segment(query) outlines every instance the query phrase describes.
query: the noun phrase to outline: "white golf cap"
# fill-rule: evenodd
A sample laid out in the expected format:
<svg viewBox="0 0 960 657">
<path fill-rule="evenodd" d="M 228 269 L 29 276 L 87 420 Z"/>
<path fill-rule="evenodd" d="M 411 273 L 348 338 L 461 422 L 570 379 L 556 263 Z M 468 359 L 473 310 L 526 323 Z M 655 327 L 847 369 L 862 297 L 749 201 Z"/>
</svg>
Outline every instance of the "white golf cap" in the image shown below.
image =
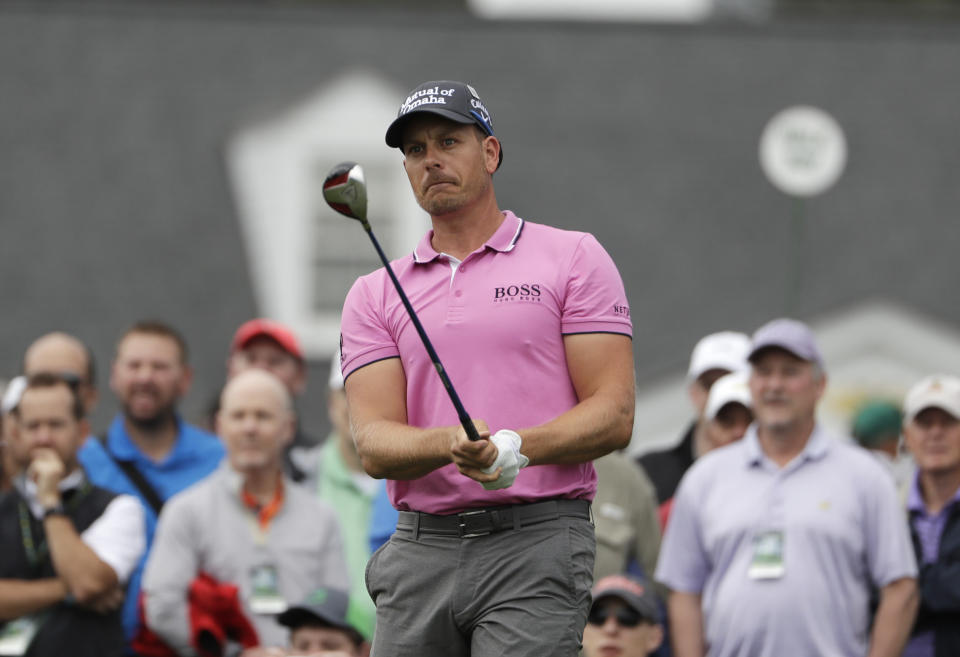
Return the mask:
<svg viewBox="0 0 960 657">
<path fill-rule="evenodd" d="M 18 406 L 27 385 L 27 379 L 23 376 L 17 376 L 9 381 L 4 392 L 0 406 L 0 411 L 3 415 L 7 414 Z"/>
<path fill-rule="evenodd" d="M 744 333 L 729 331 L 724 331 L 707 335 L 699 340 L 692 353 L 687 375 L 688 381 L 696 380 L 704 373 L 712 369 L 721 369 L 730 372 L 743 371 L 748 368 L 747 358 L 750 348 L 750 338 Z"/>
<path fill-rule="evenodd" d="M 710 420 L 715 419 L 722 408 L 730 403 L 739 403 L 748 409 L 752 409 L 752 402 L 748 384 L 748 374 L 742 370 L 725 375 L 717 380 L 711 387 L 705 409 L 705 417 Z"/>
<path fill-rule="evenodd" d="M 904 413 L 906 422 L 911 422 L 922 411 L 928 408 L 938 408 L 948 413 L 954 417 L 960 420 L 960 379 L 949 375 L 937 374 L 925 378 L 913 386 L 908 392 L 904 401 Z"/>
<path fill-rule="evenodd" d="M 328 383 L 329 389 L 343 389 L 345 384 L 341 368 L 341 353 L 339 347 L 332 357 L 331 365 Z"/>
</svg>

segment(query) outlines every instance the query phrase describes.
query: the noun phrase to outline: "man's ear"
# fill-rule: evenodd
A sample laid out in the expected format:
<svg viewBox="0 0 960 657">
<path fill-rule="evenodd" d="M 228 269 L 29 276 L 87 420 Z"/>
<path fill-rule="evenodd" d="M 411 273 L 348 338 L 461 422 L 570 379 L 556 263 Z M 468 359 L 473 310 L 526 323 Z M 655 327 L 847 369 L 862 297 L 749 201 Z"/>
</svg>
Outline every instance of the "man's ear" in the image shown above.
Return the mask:
<svg viewBox="0 0 960 657">
<path fill-rule="evenodd" d="M 485 162 L 485 168 L 488 173 L 492 175 L 497 169 L 499 165 L 499 160 L 501 148 L 499 141 L 495 136 L 489 135 L 483 141 L 483 147 Z"/>
<path fill-rule="evenodd" d="M 698 419 L 703 415 L 709 393 L 697 380 L 692 380 L 688 386 L 688 395 L 692 405 L 697 410 Z"/>
<path fill-rule="evenodd" d="M 192 385 L 194 374 L 193 367 L 187 364 L 183 364 L 179 387 L 181 397 L 186 397 Z"/>
<path fill-rule="evenodd" d="M 664 638 L 664 632 L 662 624 L 657 624 L 651 627 L 650 631 L 647 635 L 647 640 L 646 653 L 651 654 L 659 648 L 663 642 Z"/>
</svg>

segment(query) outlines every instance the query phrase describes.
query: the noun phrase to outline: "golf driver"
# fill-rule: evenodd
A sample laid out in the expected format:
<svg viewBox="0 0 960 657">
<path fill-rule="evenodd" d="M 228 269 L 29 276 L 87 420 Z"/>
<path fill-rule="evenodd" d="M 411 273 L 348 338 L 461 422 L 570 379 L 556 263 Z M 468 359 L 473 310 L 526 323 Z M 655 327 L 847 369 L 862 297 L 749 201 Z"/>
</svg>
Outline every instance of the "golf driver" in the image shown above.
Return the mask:
<svg viewBox="0 0 960 657">
<path fill-rule="evenodd" d="M 329 206 L 341 214 L 360 222 L 371 240 L 439 376 L 455 408 L 461 424 L 470 440 L 479 440 L 479 435 L 470 417 L 466 411 L 416 313 L 401 286 L 373 232 L 367 218 L 367 203 L 366 188 L 362 169 L 358 163 L 345 162 L 334 166 L 323 182 L 323 195 Z"/>
</svg>

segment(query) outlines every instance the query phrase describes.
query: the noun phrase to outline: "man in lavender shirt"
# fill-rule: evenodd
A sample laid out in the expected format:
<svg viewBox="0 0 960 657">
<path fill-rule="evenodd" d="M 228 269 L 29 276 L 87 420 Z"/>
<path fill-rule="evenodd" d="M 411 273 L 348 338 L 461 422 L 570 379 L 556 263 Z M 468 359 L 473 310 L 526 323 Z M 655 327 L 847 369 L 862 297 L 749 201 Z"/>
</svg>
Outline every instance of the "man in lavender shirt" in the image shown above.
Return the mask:
<svg viewBox="0 0 960 657">
<path fill-rule="evenodd" d="M 892 482 L 878 463 L 861 449 L 832 438 L 816 421 L 814 412 L 826 386 L 823 360 L 810 328 L 796 320 L 779 319 L 762 326 L 753 336 L 749 360 L 752 366 L 749 382 L 755 419 L 743 440 L 715 450 L 697 461 L 681 482 L 661 551 L 656 577 L 671 590 L 668 605 L 675 657 L 780 657 L 784 656 L 895 657 L 902 651 L 916 612 L 916 567 L 904 518 Z M 869 613 L 871 590 L 879 590 L 879 602 L 871 631 Z"/>
<path fill-rule="evenodd" d="M 904 432 L 906 443 L 916 462 L 918 470 L 908 494 L 908 508 L 913 539 L 920 568 L 918 580 L 920 607 L 913 633 L 904 653 L 904 657 L 945 657 L 957 655 L 960 650 L 960 379 L 953 376 L 935 375 L 923 379 L 910 389 L 904 401 Z"/>
<path fill-rule="evenodd" d="M 375 657 L 493 657 L 576 656 L 589 607 L 595 544 L 589 508 L 597 485 L 591 460 L 628 444 L 632 428 L 634 401 L 631 314 L 616 265 L 593 236 L 526 221 L 498 207 L 492 180 L 503 154 L 488 111 L 473 87 L 459 82 L 438 81 L 421 84 L 408 95 L 386 135 L 387 145 L 401 149 L 404 167 L 416 199 L 431 218 L 432 228 L 412 253 L 392 265 L 481 437 L 470 441 L 397 294 L 383 269 L 358 279 L 345 300 L 342 322 L 342 366 L 354 438 L 365 470 L 386 480 L 391 503 L 400 511 L 396 534 L 370 558 L 366 585 L 377 607 L 377 629 L 372 650 Z"/>
</svg>

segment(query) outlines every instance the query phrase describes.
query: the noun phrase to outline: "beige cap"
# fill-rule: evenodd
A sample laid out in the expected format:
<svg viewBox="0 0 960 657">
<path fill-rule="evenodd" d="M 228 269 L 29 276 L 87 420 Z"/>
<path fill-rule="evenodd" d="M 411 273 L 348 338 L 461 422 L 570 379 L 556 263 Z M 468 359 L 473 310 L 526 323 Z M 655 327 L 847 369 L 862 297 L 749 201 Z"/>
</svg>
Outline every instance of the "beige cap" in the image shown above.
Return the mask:
<svg viewBox="0 0 960 657">
<path fill-rule="evenodd" d="M 933 407 L 941 409 L 960 420 L 960 379 L 951 375 L 937 374 L 928 377 L 915 384 L 908 392 L 904 401 L 904 413 L 906 422 L 910 422 L 923 410 Z"/>
</svg>

